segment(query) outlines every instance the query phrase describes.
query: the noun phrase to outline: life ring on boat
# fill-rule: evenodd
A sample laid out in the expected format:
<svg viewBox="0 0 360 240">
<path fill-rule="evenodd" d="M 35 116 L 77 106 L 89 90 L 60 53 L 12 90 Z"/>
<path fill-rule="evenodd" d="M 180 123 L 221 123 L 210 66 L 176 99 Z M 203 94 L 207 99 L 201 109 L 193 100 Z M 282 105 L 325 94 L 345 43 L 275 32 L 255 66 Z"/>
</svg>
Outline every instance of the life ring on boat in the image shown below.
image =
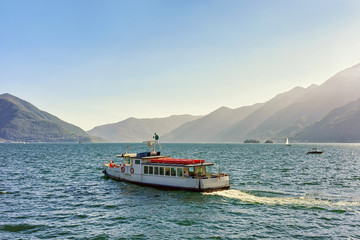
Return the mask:
<svg viewBox="0 0 360 240">
<path fill-rule="evenodd" d="M 131 168 L 130 170 L 131 174 L 134 174 L 134 168 Z"/>
<path fill-rule="evenodd" d="M 123 165 L 121 168 L 121 172 L 125 172 L 125 167 Z"/>
</svg>

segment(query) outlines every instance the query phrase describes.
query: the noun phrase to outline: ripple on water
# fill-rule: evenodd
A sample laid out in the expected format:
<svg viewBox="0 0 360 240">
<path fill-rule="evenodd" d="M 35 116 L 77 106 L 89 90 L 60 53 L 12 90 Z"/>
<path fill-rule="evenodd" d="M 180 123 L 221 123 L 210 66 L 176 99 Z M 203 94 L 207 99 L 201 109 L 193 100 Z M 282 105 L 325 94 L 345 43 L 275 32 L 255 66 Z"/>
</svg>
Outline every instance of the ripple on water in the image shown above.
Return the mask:
<svg viewBox="0 0 360 240">
<path fill-rule="evenodd" d="M 0 166 L 0 237 L 6 239 L 54 238 L 59 239 L 225 239 L 286 239 L 290 238 L 307 239 L 355 239 L 359 237 L 360 219 L 360 161 L 360 145 L 320 145 L 316 146 L 295 144 L 288 148 L 279 144 L 266 145 L 262 144 L 163 144 L 162 152 L 167 155 L 205 159 L 216 164 L 214 172 L 220 166 L 222 171 L 230 173 L 231 183 L 231 190 L 204 194 L 181 191 L 164 191 L 116 181 L 106 178 L 101 172 L 104 159 L 118 161 L 112 157 L 127 150 L 127 144 L 0 144 L 1 159 Z M 312 146 L 325 151 L 322 156 L 309 156 L 305 154 Z M 143 151 L 143 145 L 135 144 L 129 149 Z"/>
<path fill-rule="evenodd" d="M 12 232 L 16 233 L 19 232 L 30 233 L 34 233 L 38 231 L 42 231 L 48 228 L 49 228 L 49 226 L 43 225 L 36 225 L 24 223 L 21 223 L 17 224 L 8 224 L 0 225 L 0 230 L 8 232 Z"/>
</svg>

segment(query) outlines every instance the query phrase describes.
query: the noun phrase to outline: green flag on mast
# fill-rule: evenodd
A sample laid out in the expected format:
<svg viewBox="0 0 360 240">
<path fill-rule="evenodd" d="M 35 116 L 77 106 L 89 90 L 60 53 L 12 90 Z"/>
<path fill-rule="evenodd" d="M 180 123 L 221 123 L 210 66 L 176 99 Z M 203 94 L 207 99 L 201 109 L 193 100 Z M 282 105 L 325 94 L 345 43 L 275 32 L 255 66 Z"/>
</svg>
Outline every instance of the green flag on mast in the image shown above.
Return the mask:
<svg viewBox="0 0 360 240">
<path fill-rule="evenodd" d="M 154 132 L 154 137 L 153 137 L 156 141 L 159 140 L 159 136 L 155 133 Z"/>
</svg>

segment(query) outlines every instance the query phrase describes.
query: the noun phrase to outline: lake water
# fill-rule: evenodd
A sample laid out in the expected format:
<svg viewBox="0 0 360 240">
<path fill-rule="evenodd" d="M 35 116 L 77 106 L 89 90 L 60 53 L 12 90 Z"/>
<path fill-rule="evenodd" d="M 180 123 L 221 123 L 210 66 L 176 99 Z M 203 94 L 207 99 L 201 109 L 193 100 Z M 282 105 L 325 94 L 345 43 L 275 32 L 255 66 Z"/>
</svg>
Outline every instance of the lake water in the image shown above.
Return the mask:
<svg viewBox="0 0 360 240">
<path fill-rule="evenodd" d="M 289 147 L 278 144 L 162 144 L 162 153 L 181 158 L 201 158 L 221 166 L 221 171 L 230 174 L 231 190 L 209 193 L 199 193 L 183 191 L 165 191 L 112 180 L 102 176 L 103 161 L 114 160 L 114 155 L 126 152 L 126 144 L 0 144 L 0 239 L 41 239 L 46 238 L 65 239 L 264 239 L 360 239 L 360 145 L 318 145 L 294 144 Z M 144 144 L 130 144 L 130 152 L 140 152 L 144 150 Z M 321 155 L 305 155 L 313 146 L 325 152 Z"/>
</svg>

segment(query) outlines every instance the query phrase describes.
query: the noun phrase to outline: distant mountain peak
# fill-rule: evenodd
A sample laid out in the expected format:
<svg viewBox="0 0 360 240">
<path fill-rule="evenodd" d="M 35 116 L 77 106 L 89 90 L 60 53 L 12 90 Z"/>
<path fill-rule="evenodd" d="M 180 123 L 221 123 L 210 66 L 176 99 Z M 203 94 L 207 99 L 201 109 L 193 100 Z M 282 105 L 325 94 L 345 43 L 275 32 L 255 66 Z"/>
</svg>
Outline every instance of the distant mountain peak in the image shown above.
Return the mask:
<svg viewBox="0 0 360 240">
<path fill-rule="evenodd" d="M 170 131 L 174 129 L 187 122 L 195 120 L 199 118 L 198 116 L 194 116 L 187 114 L 183 115 L 173 115 L 168 117 L 162 118 L 137 118 L 131 117 L 117 123 L 103 125 L 95 127 L 87 132 L 90 134 L 96 136 L 101 137 L 111 142 L 139 142 L 144 140 L 148 138 L 155 132 L 161 135 L 161 137 Z"/>
<path fill-rule="evenodd" d="M 312 84 L 305 89 L 310 90 L 311 90 L 320 86 L 316 84 Z"/>
<path fill-rule="evenodd" d="M 5 93 L 0 95 L 0 99 L 15 100 L 20 101 L 18 100 L 24 101 L 19 98 L 15 96 L 8 93 Z"/>
<path fill-rule="evenodd" d="M 4 94 L 0 94 L 0 97 L 6 97 L 10 96 L 14 97 L 14 96 L 8 93 L 2 93 Z"/>
<path fill-rule="evenodd" d="M 320 85 L 312 84 L 306 88 L 298 86 L 277 95 L 268 101 L 247 106 L 238 107 L 233 109 L 225 106 L 220 107 L 204 116 L 192 116 L 187 114 L 170 116 L 165 118 L 139 118 L 131 117 L 117 123 L 103 125 L 94 128 L 87 133 L 106 138 L 114 142 L 139 142 L 149 137 L 155 132 L 161 135 L 163 141 L 174 142 L 242 142 L 246 139 L 270 139 L 277 140 L 297 136 L 299 140 L 304 141 L 308 139 L 321 139 L 328 142 L 335 141 L 360 141 L 360 130 L 359 126 L 360 118 L 360 101 L 351 103 L 360 98 L 360 63 L 337 73 Z M 79 136 L 85 136 L 80 128 L 64 122 L 52 115 L 38 109 L 31 104 L 8 93 L 0 94 L 0 139 L 15 135 L 27 134 L 34 131 L 33 127 L 53 130 L 47 133 L 41 137 L 56 136 L 63 134 L 70 139 Z M 355 134 L 352 138 L 350 134 Z M 55 138 L 56 142 L 60 138 Z"/>
<path fill-rule="evenodd" d="M 12 95 L 7 93 L 0 95 L 0 137 L 6 141 L 39 142 L 76 142 L 80 139 L 85 142 L 88 141 L 95 141 L 95 138 L 90 136 L 80 128 L 71 124 L 67 123 L 48 113 L 40 110 L 30 103 Z"/>
</svg>

